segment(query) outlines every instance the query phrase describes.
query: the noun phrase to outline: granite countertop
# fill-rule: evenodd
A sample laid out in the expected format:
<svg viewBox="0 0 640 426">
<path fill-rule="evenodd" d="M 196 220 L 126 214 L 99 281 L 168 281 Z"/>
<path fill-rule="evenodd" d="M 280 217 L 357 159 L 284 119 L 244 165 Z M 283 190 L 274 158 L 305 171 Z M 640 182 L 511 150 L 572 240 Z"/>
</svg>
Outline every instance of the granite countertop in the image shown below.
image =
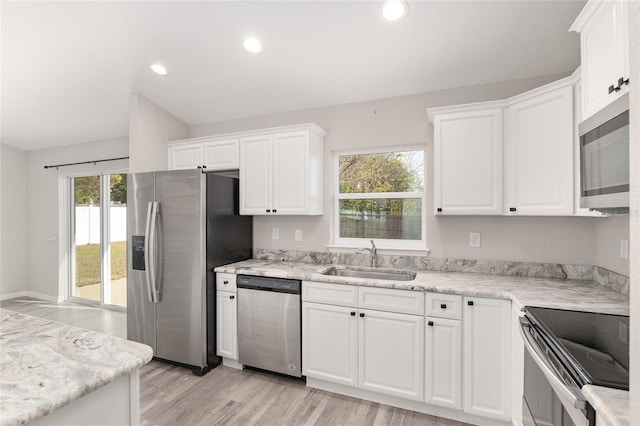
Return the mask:
<svg viewBox="0 0 640 426">
<path fill-rule="evenodd" d="M 12 311 L 4 309 L 0 313 L 0 341 L 2 348 L 0 355 L 0 408 L 2 425 L 23 425 L 42 417 L 141 367 L 151 360 L 153 352 L 149 346 Z"/>
<path fill-rule="evenodd" d="M 624 315 L 629 315 L 629 297 L 592 281 L 563 279 L 509 276 L 477 273 L 455 272 L 439 272 L 416 270 L 416 279 L 411 281 L 393 281 L 322 275 L 329 267 L 346 268 L 342 265 L 322 265 L 298 262 L 287 262 L 252 259 L 214 268 L 216 272 L 265 276 L 342 284 L 392 288 L 419 291 L 426 291 L 457 294 L 472 296 L 498 298 L 511 300 L 519 310 L 526 306 L 533 306 L 568 309 Z M 354 269 L 369 269 L 356 267 L 348 267 Z M 387 268 L 378 268 L 381 272 Z"/>
<path fill-rule="evenodd" d="M 582 280 L 541 278 L 458 272 L 437 272 L 417 270 L 415 281 L 392 281 L 322 275 L 329 267 L 346 268 L 342 265 L 324 265 L 296 262 L 287 262 L 267 260 L 247 260 L 215 268 L 216 272 L 287 278 L 320 282 L 392 288 L 419 291 L 426 291 L 505 299 L 510 300 L 519 311 L 526 306 L 533 306 L 577 310 L 624 315 L 629 315 L 629 297 L 592 281 Z M 612 426 L 629 425 L 629 392 L 588 385 L 583 388 L 585 396 L 599 414 Z M 368 269 L 362 268 L 348 266 L 353 269 Z M 386 268 L 377 268 L 382 271 Z"/>
<path fill-rule="evenodd" d="M 629 392 L 622 390 L 610 388 L 591 385 L 587 385 L 582 388 L 583 393 L 589 402 L 606 423 L 609 426 L 629 426 Z"/>
</svg>

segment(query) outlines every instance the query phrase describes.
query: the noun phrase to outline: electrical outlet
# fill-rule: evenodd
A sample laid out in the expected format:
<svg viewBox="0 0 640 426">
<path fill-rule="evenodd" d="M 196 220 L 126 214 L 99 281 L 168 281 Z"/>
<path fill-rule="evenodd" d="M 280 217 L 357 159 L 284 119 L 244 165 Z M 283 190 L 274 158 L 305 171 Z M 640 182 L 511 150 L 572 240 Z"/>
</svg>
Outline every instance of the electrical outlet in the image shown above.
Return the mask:
<svg viewBox="0 0 640 426">
<path fill-rule="evenodd" d="M 302 241 L 302 230 L 300 229 L 296 229 L 295 232 L 295 241 Z"/>
<path fill-rule="evenodd" d="M 479 248 L 481 245 L 481 239 L 480 232 L 472 231 L 469 235 L 469 246 L 473 248 Z"/>
<path fill-rule="evenodd" d="M 628 240 L 624 239 L 620 239 L 619 252 L 619 256 L 623 259 L 628 259 Z"/>
<path fill-rule="evenodd" d="M 278 240 L 279 238 L 279 228 L 272 228 L 272 239 L 274 240 Z"/>
<path fill-rule="evenodd" d="M 619 340 L 626 344 L 627 342 L 627 328 L 625 323 L 619 322 Z"/>
</svg>

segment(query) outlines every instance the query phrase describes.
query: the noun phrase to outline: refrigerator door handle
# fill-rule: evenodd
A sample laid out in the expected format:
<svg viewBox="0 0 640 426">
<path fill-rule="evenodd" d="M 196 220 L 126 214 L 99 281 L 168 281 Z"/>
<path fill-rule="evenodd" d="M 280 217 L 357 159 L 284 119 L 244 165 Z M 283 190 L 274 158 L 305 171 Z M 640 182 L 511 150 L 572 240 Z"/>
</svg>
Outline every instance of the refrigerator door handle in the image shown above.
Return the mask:
<svg viewBox="0 0 640 426">
<path fill-rule="evenodd" d="M 145 226 L 145 235 L 146 239 L 144 247 L 145 278 L 149 302 L 153 302 L 151 287 L 152 274 L 151 263 L 151 255 L 150 251 L 151 243 L 151 218 L 154 210 L 153 206 L 154 202 L 149 202 L 147 208 L 147 212 Z"/>
<path fill-rule="evenodd" d="M 150 255 L 149 260 L 150 270 L 149 274 L 150 280 L 149 279 L 150 287 L 150 301 L 157 304 L 159 301 L 159 292 L 157 291 L 156 280 L 157 275 L 156 272 L 157 259 L 156 246 L 156 237 L 157 231 L 156 224 L 156 220 L 159 210 L 159 202 L 152 202 L 151 215 L 150 219 L 149 250 Z"/>
</svg>

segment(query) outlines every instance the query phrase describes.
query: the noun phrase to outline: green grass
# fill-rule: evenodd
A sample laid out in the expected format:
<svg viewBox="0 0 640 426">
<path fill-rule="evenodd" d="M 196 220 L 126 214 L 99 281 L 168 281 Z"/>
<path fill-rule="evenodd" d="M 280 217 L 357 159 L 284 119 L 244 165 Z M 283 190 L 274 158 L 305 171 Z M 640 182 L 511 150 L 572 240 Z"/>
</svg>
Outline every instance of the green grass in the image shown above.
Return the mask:
<svg viewBox="0 0 640 426">
<path fill-rule="evenodd" d="M 100 283 L 101 268 L 100 255 L 100 244 L 90 244 L 76 247 L 76 286 L 79 287 Z M 126 277 L 126 242 L 122 242 L 115 242 L 110 244 L 111 256 L 111 279 L 114 280 Z"/>
</svg>

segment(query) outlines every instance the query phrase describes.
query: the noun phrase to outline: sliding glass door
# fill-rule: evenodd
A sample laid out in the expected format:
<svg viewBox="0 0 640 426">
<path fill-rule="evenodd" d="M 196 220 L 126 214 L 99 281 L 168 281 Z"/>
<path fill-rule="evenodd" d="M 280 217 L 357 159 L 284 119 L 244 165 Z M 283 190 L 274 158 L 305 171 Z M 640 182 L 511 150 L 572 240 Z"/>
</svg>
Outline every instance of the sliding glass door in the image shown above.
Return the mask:
<svg viewBox="0 0 640 426">
<path fill-rule="evenodd" d="M 126 174 L 103 174 L 70 178 L 71 197 L 70 256 L 71 297 L 98 304 L 126 308 Z"/>
</svg>

